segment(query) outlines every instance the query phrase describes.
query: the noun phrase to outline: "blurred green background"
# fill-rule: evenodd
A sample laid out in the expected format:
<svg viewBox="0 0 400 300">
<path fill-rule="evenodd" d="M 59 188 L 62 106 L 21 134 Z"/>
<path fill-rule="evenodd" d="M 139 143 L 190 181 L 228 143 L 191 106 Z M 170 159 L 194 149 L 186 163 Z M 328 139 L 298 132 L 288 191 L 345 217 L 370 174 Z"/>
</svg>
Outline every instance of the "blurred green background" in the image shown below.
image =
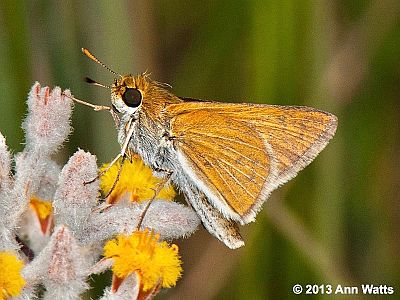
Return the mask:
<svg viewBox="0 0 400 300">
<path fill-rule="evenodd" d="M 400 98 L 400 1 L 338 1 L 256 1 L 155 1 L 21 1 L 1 0 L 0 6 L 0 129 L 14 153 L 23 149 L 23 135 L 20 125 L 26 110 L 25 97 L 35 80 L 45 85 L 69 88 L 76 97 L 98 104 L 109 104 L 108 90 L 85 85 L 82 79 L 85 75 L 106 84 L 111 83 L 114 76 L 81 54 L 80 47 L 86 47 L 113 69 L 122 74 L 149 71 L 153 79 L 171 84 L 176 95 L 212 100 L 307 105 L 332 112 L 339 117 L 339 126 L 335 138 L 313 163 L 289 183 L 275 192 L 258 215 L 257 222 L 242 228 L 246 246 L 236 251 L 228 250 L 202 229 L 187 240 L 179 241 L 184 263 L 184 275 L 176 287 L 160 295 L 164 299 L 276 299 L 299 298 L 292 293 L 293 284 L 327 284 L 358 285 L 367 283 L 393 285 L 398 298 L 400 294 Z M 83 106 L 75 106 L 73 117 L 74 133 L 57 159 L 62 163 L 79 147 L 96 154 L 100 163 L 109 161 L 119 150 L 112 120 L 106 112 L 94 112 Z M 335 299 L 331 294 L 307 297 L 317 299 Z"/>
</svg>

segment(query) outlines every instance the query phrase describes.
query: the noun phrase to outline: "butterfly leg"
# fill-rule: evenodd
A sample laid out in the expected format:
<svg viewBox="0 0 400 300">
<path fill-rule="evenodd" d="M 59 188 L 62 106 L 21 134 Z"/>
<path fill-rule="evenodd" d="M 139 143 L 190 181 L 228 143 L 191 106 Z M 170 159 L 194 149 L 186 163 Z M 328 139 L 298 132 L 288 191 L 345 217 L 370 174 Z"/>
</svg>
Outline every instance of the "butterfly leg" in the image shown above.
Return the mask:
<svg viewBox="0 0 400 300">
<path fill-rule="evenodd" d="M 126 155 L 123 156 L 121 161 L 120 166 L 118 169 L 117 175 L 114 181 L 112 186 L 108 192 L 104 197 L 104 199 L 108 199 L 111 194 L 115 188 L 119 180 L 122 170 L 126 157 Z M 113 201 L 109 202 L 107 202 L 112 204 Z M 107 170 L 109 169 L 107 166 Z M 104 171 L 103 175 L 105 173 Z"/>
<path fill-rule="evenodd" d="M 93 179 L 84 183 L 85 185 L 88 184 L 92 183 L 98 179 L 108 171 L 122 156 L 122 160 L 121 165 L 118 171 L 116 179 L 114 182 L 112 187 L 105 198 L 106 198 L 111 194 L 117 183 L 119 179 L 122 169 L 123 163 L 127 156 L 130 152 L 126 150 L 128 150 L 128 145 L 133 133 L 134 127 L 132 126 L 132 122 L 127 123 L 127 132 L 125 140 L 123 145 L 122 145 L 120 153 L 118 154 L 108 166 Z"/>
<path fill-rule="evenodd" d="M 128 145 L 133 133 L 134 127 L 133 128 L 132 123 L 131 121 L 127 123 L 127 132 L 125 140 L 120 152 L 107 167 L 107 168 L 102 171 L 98 175 L 94 180 L 95 180 L 99 178 L 104 174 L 122 157 L 121 163 L 115 180 L 111 188 L 105 197 L 106 199 L 111 194 L 119 180 L 120 175 L 122 171 L 123 164 L 127 156 L 131 157 L 130 156 L 131 151 L 128 151 Z M 117 122 L 115 119 L 114 117 L 114 121 Z"/>
<path fill-rule="evenodd" d="M 136 228 L 139 230 L 142 224 L 144 218 L 151 204 L 161 191 L 168 183 L 171 177 L 172 173 L 172 171 L 167 171 L 163 170 L 166 174 L 167 175 L 163 177 L 161 182 L 158 183 L 155 189 L 153 189 L 154 193 L 153 197 L 149 200 L 139 217 L 138 224 Z"/>
<path fill-rule="evenodd" d="M 94 178 L 88 181 L 86 181 L 85 180 L 84 185 L 90 184 L 97 180 L 107 172 L 121 157 L 125 157 L 119 153 L 107 167 L 103 170 Z M 122 164 L 121 166 L 120 170 L 122 168 Z M 120 173 L 120 172 L 121 171 L 117 172 Z"/>
</svg>

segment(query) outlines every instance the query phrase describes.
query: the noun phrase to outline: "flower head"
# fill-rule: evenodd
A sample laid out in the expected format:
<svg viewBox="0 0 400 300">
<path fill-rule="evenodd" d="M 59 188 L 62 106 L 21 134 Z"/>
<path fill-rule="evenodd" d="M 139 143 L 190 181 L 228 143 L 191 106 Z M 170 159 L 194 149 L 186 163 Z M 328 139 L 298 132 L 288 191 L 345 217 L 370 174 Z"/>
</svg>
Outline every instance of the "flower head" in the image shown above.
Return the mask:
<svg viewBox="0 0 400 300">
<path fill-rule="evenodd" d="M 107 242 L 104 248 L 104 254 L 106 258 L 112 258 L 114 262 L 112 269 L 115 276 L 122 279 L 133 273 L 137 273 L 141 281 L 141 289 L 145 292 L 154 288 L 158 285 L 165 288 L 175 286 L 176 282 L 180 277 L 182 272 L 181 261 L 178 252 L 178 247 L 174 244 L 170 246 L 167 242 L 159 242 L 159 235 L 153 233 L 147 230 L 134 232 L 131 236 L 120 235 L 115 239 Z"/>
<path fill-rule="evenodd" d="M 112 166 L 109 169 L 101 178 L 100 188 L 104 194 L 107 194 L 111 189 L 117 177 L 118 171 L 122 167 L 121 173 L 118 181 L 107 201 L 109 203 L 114 203 L 126 194 L 129 193 L 130 200 L 134 202 L 139 202 L 151 199 L 154 195 L 154 190 L 163 180 L 154 176 L 153 175 L 152 170 L 147 166 L 144 163 L 138 156 L 133 156 L 132 161 L 126 160 L 121 167 L 121 160 L 120 160 Z M 161 190 L 156 199 L 172 200 L 175 196 L 175 192 L 172 186 L 168 185 Z M 101 172 L 109 166 L 106 164 L 102 167 Z"/>
<path fill-rule="evenodd" d="M 25 280 L 21 275 L 21 270 L 23 267 L 23 262 L 20 260 L 13 254 L 9 252 L 0 252 L 0 300 L 6 299 L 10 297 L 14 297 L 20 294 L 22 289 L 25 284 Z"/>
</svg>

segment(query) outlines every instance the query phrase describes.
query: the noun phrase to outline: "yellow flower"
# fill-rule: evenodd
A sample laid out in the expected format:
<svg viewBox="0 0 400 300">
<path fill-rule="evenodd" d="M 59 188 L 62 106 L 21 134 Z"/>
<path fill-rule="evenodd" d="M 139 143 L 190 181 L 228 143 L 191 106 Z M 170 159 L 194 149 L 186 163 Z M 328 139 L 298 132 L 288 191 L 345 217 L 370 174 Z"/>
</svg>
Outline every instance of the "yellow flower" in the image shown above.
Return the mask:
<svg viewBox="0 0 400 300">
<path fill-rule="evenodd" d="M 132 156 L 132 162 L 128 159 L 124 162 L 120 176 L 120 177 L 107 202 L 112 204 L 118 200 L 127 193 L 130 193 L 130 200 L 136 202 L 150 200 L 154 195 L 154 190 L 161 181 L 163 180 L 154 176 L 150 167 L 146 166 L 138 156 Z M 121 167 L 121 160 L 118 160 L 100 179 L 100 187 L 103 194 L 107 194 L 112 187 L 117 177 L 118 171 Z M 168 185 L 161 190 L 156 199 L 172 200 L 175 196 L 175 192 L 172 186 Z M 109 164 L 105 164 L 101 169 L 101 171 L 105 170 Z"/>
<path fill-rule="evenodd" d="M 44 219 L 48 217 L 52 212 L 52 206 L 51 202 L 42 200 L 36 197 L 32 197 L 30 200 L 30 207 L 35 210 L 35 211 L 40 219 Z"/>
<path fill-rule="evenodd" d="M 181 262 L 178 252 L 178 247 L 174 245 L 169 246 L 167 242 L 159 242 L 159 236 L 147 230 L 143 231 L 138 231 L 129 236 L 121 235 L 117 236 L 116 239 L 107 242 L 104 248 L 104 256 L 108 258 L 112 258 L 114 262 L 112 269 L 115 276 L 122 279 L 135 272 L 138 273 L 141 280 L 141 289 L 145 292 L 151 290 L 159 284 L 164 288 L 175 286 L 177 281 L 181 276 L 182 271 Z"/>
<path fill-rule="evenodd" d="M 21 275 L 21 270 L 23 267 L 23 262 L 11 253 L 7 252 L 0 252 L 0 300 L 6 299 L 10 297 L 15 297 L 20 294 L 22 289 L 25 284 L 25 281 Z"/>
<path fill-rule="evenodd" d="M 36 197 L 32 197 L 30 200 L 30 206 L 33 210 L 38 218 L 38 219 L 40 223 L 42 232 L 45 234 L 48 230 L 49 228 L 52 224 L 52 220 L 53 212 L 52 203 L 48 201 L 42 200 Z"/>
</svg>

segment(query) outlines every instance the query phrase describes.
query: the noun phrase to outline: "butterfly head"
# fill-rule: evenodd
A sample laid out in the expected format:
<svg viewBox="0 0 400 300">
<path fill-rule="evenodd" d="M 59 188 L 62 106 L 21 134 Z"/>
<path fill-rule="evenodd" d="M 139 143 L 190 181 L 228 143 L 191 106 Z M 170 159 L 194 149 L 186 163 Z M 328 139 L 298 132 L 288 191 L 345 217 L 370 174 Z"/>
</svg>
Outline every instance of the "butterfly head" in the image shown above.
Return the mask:
<svg viewBox="0 0 400 300">
<path fill-rule="evenodd" d="M 147 90 L 149 85 L 149 81 L 147 80 L 145 75 L 140 75 L 134 76 L 130 75 L 126 75 L 120 77 L 115 80 L 111 87 L 111 101 L 114 109 L 120 113 L 124 114 L 133 115 L 142 105 L 144 96 Z"/>
</svg>

